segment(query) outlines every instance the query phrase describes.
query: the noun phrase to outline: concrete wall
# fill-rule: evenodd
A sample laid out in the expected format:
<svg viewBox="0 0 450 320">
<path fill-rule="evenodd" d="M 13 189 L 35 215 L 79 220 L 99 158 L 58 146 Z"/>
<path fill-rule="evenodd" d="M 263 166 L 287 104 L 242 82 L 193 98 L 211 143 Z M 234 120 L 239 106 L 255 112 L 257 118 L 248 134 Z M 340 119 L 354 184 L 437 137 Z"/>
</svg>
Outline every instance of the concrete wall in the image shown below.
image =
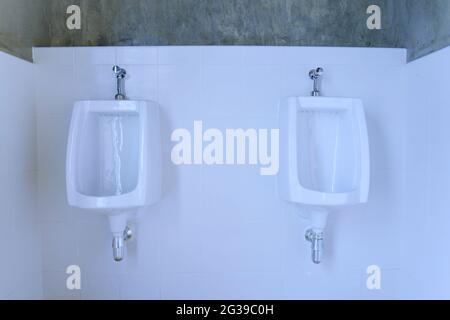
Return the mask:
<svg viewBox="0 0 450 320">
<path fill-rule="evenodd" d="M 32 60 L 32 49 L 33 43 L 38 44 L 48 42 L 48 26 L 44 23 L 45 8 L 47 4 L 45 0 L 2 0 L 0 3 L 0 50 L 30 61 Z"/>
<path fill-rule="evenodd" d="M 365 10 L 374 2 L 369 0 L 232 0 L 222 1 L 200 0 L 126 0 L 100 0 L 96 1 L 76 0 L 48 0 L 50 34 L 48 46 L 125 45 L 282 45 L 384 47 L 401 47 L 402 42 L 399 36 L 402 32 L 396 18 L 397 14 L 396 1 L 388 0 L 376 0 L 382 11 L 383 30 L 368 30 L 366 23 L 368 16 Z M 72 4 L 80 4 L 84 21 L 80 31 L 68 31 L 65 24 L 67 7 Z"/>
<path fill-rule="evenodd" d="M 78 0 L 3 0 L 0 4 L 0 49 L 28 60 L 32 59 L 31 46 L 106 46 L 129 45 L 277 45 L 375 47 L 399 47 L 408 49 L 408 60 L 413 60 L 433 52 L 450 44 L 450 3 L 446 0 L 380 0 L 376 2 L 382 9 L 382 30 L 370 30 L 366 27 L 367 7 L 374 2 L 370 0 L 239 0 L 222 1 L 200 0 L 126 0 L 100 0 L 96 1 Z M 69 31 L 66 26 L 66 8 L 72 4 L 79 4 L 82 10 L 82 30 Z"/>
<path fill-rule="evenodd" d="M 159 1 L 155 0 L 131 0 L 127 1 L 113 0 L 88 1 L 84 0 L 47 0 L 49 33 L 48 41 L 41 43 L 46 46 L 127 45 L 279 45 L 373 47 L 399 47 L 408 49 L 408 60 L 414 60 L 446 46 L 450 43 L 450 4 L 449 0 L 382 0 L 375 2 L 382 8 L 382 31 L 367 30 L 366 22 L 366 8 L 374 2 L 367 0 L 319 0 L 315 1 L 303 0 L 246 0 L 242 1 L 178 0 Z M 68 31 L 65 24 L 67 6 L 74 3 L 81 5 L 83 16 L 83 26 L 81 31 Z"/>
<path fill-rule="evenodd" d="M 398 11 L 402 13 L 398 17 L 402 32 L 401 36 L 402 40 L 403 46 L 408 49 L 408 60 L 411 61 L 424 56 L 449 45 L 450 43 L 450 1 L 446 0 L 401 0 L 398 4 Z"/>
</svg>

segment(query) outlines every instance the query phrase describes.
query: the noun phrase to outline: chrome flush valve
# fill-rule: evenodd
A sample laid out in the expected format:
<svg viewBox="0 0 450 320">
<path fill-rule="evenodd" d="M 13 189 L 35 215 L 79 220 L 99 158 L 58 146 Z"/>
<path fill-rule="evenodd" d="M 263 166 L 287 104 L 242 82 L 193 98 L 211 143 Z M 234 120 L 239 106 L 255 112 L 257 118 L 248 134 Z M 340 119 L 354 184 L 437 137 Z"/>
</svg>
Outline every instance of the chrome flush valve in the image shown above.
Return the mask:
<svg viewBox="0 0 450 320">
<path fill-rule="evenodd" d="M 319 67 L 315 69 L 314 69 L 309 72 L 309 75 L 310 79 L 314 81 L 313 90 L 310 94 L 314 97 L 316 97 L 320 96 L 320 86 L 319 81 L 322 76 L 324 71 L 323 68 Z"/>
<path fill-rule="evenodd" d="M 116 65 L 117 66 L 113 66 L 113 72 L 115 73 L 117 80 L 117 93 L 115 96 L 115 100 L 124 100 L 126 99 L 125 92 L 124 84 L 124 80 L 127 74 L 126 70 L 121 68 L 120 67 Z"/>
</svg>

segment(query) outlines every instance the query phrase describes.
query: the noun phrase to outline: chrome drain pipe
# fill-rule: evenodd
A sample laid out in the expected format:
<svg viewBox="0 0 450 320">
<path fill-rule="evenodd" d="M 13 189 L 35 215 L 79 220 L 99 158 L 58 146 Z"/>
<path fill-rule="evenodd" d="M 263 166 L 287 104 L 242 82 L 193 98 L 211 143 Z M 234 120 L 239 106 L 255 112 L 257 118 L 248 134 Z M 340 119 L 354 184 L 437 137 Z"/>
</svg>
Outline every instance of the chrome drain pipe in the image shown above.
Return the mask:
<svg viewBox="0 0 450 320">
<path fill-rule="evenodd" d="M 132 232 L 130 228 L 128 227 L 127 226 L 122 235 L 115 235 L 114 234 L 112 243 L 113 253 L 113 257 L 116 262 L 119 262 L 123 260 L 125 252 L 125 242 L 130 239 L 132 238 Z"/>
<path fill-rule="evenodd" d="M 312 229 L 308 229 L 305 235 L 305 239 L 310 242 L 311 242 L 311 256 L 313 263 L 318 264 L 320 264 L 322 260 L 323 240 L 323 232 L 321 231 L 316 231 Z"/>
</svg>

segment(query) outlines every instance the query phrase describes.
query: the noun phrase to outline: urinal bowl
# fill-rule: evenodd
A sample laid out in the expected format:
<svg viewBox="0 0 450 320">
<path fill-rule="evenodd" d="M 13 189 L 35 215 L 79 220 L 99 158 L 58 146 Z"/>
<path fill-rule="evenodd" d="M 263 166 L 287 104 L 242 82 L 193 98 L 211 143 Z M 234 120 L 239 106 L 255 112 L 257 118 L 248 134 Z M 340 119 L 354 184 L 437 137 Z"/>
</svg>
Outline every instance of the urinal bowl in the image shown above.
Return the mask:
<svg viewBox="0 0 450 320">
<path fill-rule="evenodd" d="M 76 103 L 73 110 L 69 134 L 66 163 L 66 184 L 68 201 L 70 205 L 108 216 L 114 239 L 122 237 L 128 220 L 133 217 L 140 208 L 153 204 L 158 201 L 161 195 L 161 153 L 159 119 L 159 109 L 156 103 L 145 101 L 81 101 Z"/>
<path fill-rule="evenodd" d="M 338 211 L 344 207 L 366 202 L 368 197 L 369 185 L 369 148 L 364 111 L 361 101 L 357 99 L 312 97 L 290 97 L 282 100 L 279 106 L 280 138 L 280 168 L 278 176 L 278 189 L 281 198 L 299 205 L 310 221 L 311 229 L 316 233 L 323 233 L 329 213 Z"/>
</svg>

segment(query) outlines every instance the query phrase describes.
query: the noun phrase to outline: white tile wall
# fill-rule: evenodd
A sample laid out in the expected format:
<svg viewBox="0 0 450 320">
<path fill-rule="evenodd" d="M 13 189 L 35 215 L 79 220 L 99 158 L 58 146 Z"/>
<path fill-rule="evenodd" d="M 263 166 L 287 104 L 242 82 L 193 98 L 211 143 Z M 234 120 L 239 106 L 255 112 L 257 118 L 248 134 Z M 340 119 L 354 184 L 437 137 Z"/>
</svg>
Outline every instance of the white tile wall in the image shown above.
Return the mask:
<svg viewBox="0 0 450 320">
<path fill-rule="evenodd" d="M 450 224 L 450 216 L 448 212 L 448 195 L 450 191 L 450 150 L 449 128 L 450 114 L 450 100 L 448 86 L 450 82 L 450 47 L 408 64 L 406 71 L 406 82 L 407 88 L 406 97 L 407 105 L 405 116 L 407 120 L 406 133 L 407 139 L 405 145 L 405 186 L 404 191 L 405 207 L 402 225 L 402 229 L 404 272 L 407 276 L 401 284 L 408 298 L 417 299 L 450 299 L 450 293 L 449 281 L 450 255 L 447 249 L 450 242 L 449 228 Z"/>
<path fill-rule="evenodd" d="M 42 299 L 42 279 L 40 229 L 37 217 L 36 202 L 36 141 L 35 137 L 36 125 L 36 119 L 34 99 L 34 65 L 0 52 L 0 68 L 7 76 L 0 87 L 0 117 L 3 121 L 0 127 L 0 248 L 2 255 L 0 262 L 0 299 Z"/>
<path fill-rule="evenodd" d="M 44 297 L 51 298 L 91 299 L 95 298 L 149 299 L 213 298 L 372 298 L 392 297 L 398 288 L 396 281 L 400 264 L 399 256 L 400 242 L 397 232 L 401 218 L 401 163 L 405 128 L 403 90 L 405 51 L 393 49 L 266 47 L 127 47 L 121 48 L 41 48 L 34 50 L 37 69 L 37 109 L 40 217 L 46 234 L 43 238 L 44 256 Z M 209 167 L 205 166 L 175 167 L 170 161 L 170 133 L 176 128 L 184 127 L 191 128 L 194 120 L 203 120 L 205 127 L 277 128 L 277 100 L 286 95 L 308 95 L 312 87 L 306 72 L 319 65 L 325 68 L 323 90 L 326 95 L 360 97 L 364 100 L 370 136 L 372 164 L 372 186 L 369 203 L 332 216 L 327 231 L 325 261 L 321 266 L 311 265 L 309 247 L 303 237 L 307 223 L 300 218 L 295 207 L 279 200 L 276 193 L 275 177 L 261 177 L 256 166 Z M 115 62 L 126 68 L 130 77 L 126 84 L 130 98 L 156 100 L 161 104 L 163 144 L 163 199 L 159 204 L 143 210 L 138 223 L 138 234 L 125 261 L 118 265 L 112 261 L 110 238 L 106 219 L 69 207 L 65 200 L 64 169 L 65 145 L 72 102 L 82 99 L 111 99 L 114 95 L 114 79 L 111 68 Z M 373 296 L 363 290 L 366 277 L 365 271 L 369 264 L 378 264 L 392 276 L 386 276 L 386 289 Z M 79 294 L 64 289 L 64 264 L 78 264 L 82 267 L 83 288 Z M 60 238 L 59 244 L 50 243 Z"/>
</svg>

